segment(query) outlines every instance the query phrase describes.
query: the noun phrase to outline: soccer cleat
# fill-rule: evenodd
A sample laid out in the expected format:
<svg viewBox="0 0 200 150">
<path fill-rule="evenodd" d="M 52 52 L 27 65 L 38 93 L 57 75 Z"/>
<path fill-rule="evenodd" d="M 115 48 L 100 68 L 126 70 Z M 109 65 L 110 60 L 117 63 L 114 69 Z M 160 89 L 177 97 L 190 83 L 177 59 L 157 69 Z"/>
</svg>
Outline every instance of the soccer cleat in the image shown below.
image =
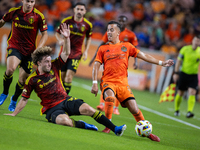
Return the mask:
<svg viewBox="0 0 200 150">
<path fill-rule="evenodd" d="M 121 126 L 116 126 L 115 129 L 115 134 L 118 136 L 122 136 L 124 131 L 124 129 L 125 131 L 127 126 L 125 124 Z"/>
<path fill-rule="evenodd" d="M 109 133 L 111 130 L 110 129 L 106 127 L 102 132 L 107 133 Z"/>
<path fill-rule="evenodd" d="M 155 141 L 160 142 L 160 138 L 157 136 L 153 134 L 151 134 L 147 137 L 153 141 Z"/>
<path fill-rule="evenodd" d="M 188 112 L 186 116 L 187 118 L 191 118 L 195 116 L 194 115 L 192 112 Z"/>
<path fill-rule="evenodd" d="M 2 105 L 8 96 L 9 95 L 6 95 L 2 93 L 0 96 L 0 105 Z"/>
<path fill-rule="evenodd" d="M 120 113 L 118 109 L 119 108 L 114 108 L 113 113 L 113 114 L 120 115 Z"/>
<path fill-rule="evenodd" d="M 180 112 L 179 111 L 175 111 L 174 114 L 176 116 L 180 116 Z"/>
<path fill-rule="evenodd" d="M 104 111 L 104 106 L 101 104 L 96 107 L 98 109 L 96 110 L 103 111 Z"/>
<path fill-rule="evenodd" d="M 10 106 L 9 104 L 8 110 L 14 112 L 16 107 L 17 101 L 14 101 L 12 100 L 13 96 L 11 98 Z"/>
<path fill-rule="evenodd" d="M 98 131 L 98 129 L 95 125 L 89 124 L 81 120 L 79 120 L 85 124 L 85 129 Z"/>
</svg>

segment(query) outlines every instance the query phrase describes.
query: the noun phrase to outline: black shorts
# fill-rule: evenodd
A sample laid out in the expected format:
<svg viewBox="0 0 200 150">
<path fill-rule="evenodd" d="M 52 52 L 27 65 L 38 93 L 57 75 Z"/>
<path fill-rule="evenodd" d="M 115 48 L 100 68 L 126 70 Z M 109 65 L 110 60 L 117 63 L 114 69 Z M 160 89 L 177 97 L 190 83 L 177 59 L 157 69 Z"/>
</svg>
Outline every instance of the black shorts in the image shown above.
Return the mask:
<svg viewBox="0 0 200 150">
<path fill-rule="evenodd" d="M 197 89 L 198 85 L 198 78 L 197 74 L 191 75 L 186 74 L 182 72 L 179 73 L 179 74 L 178 89 L 182 91 L 186 91 L 189 87 L 195 89 Z"/>
<path fill-rule="evenodd" d="M 7 51 L 7 58 L 10 56 L 15 56 L 22 61 L 20 62 L 19 67 L 19 68 L 22 67 L 28 75 L 29 74 L 32 72 L 33 64 L 32 58 L 31 55 L 27 56 L 26 56 L 20 53 L 17 49 L 12 48 L 8 50 Z"/>
<path fill-rule="evenodd" d="M 46 116 L 46 119 L 50 122 L 56 123 L 55 120 L 56 122 L 56 117 L 61 114 L 68 114 L 69 116 L 74 115 L 80 115 L 79 108 L 83 103 L 86 103 L 81 99 L 74 98 L 72 97 L 68 97 L 67 99 L 63 101 L 59 104 L 50 109 L 45 112 Z"/>
<path fill-rule="evenodd" d="M 80 59 L 67 59 L 67 62 L 62 66 L 61 71 L 67 71 L 68 69 L 74 71 L 76 73 L 78 67 L 80 62 Z"/>
</svg>

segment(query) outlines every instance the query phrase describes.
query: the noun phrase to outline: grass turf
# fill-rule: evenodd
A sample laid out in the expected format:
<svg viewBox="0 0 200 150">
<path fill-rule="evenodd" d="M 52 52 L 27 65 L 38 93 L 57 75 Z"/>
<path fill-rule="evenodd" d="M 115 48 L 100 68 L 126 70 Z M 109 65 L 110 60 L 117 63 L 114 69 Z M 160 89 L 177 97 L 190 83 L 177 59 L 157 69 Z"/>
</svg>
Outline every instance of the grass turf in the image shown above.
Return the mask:
<svg viewBox="0 0 200 150">
<path fill-rule="evenodd" d="M 0 149 L 3 150 L 36 150 L 34 149 L 41 150 L 57 150 L 72 149 L 79 150 L 77 149 L 98 150 L 127 150 L 140 149 L 147 150 L 151 149 L 158 150 L 162 149 L 165 150 L 198 150 L 200 145 L 200 141 L 199 137 L 200 133 L 200 129 L 195 128 L 165 117 L 158 115 L 151 111 L 154 110 L 173 118 L 198 126 L 200 122 L 200 112 L 199 114 L 200 103 L 196 103 L 194 111 L 196 117 L 188 119 L 185 117 L 187 108 L 187 101 L 183 100 L 181 107 L 181 117 L 173 117 L 174 109 L 173 111 L 174 103 L 172 102 L 166 102 L 159 104 L 159 95 L 157 94 L 146 91 L 139 91 L 133 90 L 136 100 L 139 105 L 150 109 L 150 111 L 142 108 L 141 109 L 146 119 L 152 123 L 153 127 L 153 133 L 159 136 L 162 142 L 154 142 L 148 139 L 137 136 L 134 130 L 136 122 L 128 110 L 121 107 L 119 109 L 121 115 L 113 115 L 112 120 L 114 124 L 119 125 L 126 124 L 127 128 L 122 137 L 117 137 L 112 131 L 108 134 L 101 132 L 104 128 L 104 127 L 88 116 L 72 116 L 76 120 L 80 119 L 95 125 L 99 128 L 99 132 L 74 128 L 53 124 L 47 122 L 44 115 L 40 117 L 40 107 L 41 109 L 40 100 L 33 91 L 32 94 L 25 108 L 16 117 L 6 116 L 2 114 L 11 112 L 8 111 L 9 100 L 14 92 L 15 87 L 18 77 L 18 70 L 15 71 L 13 81 L 10 88 L 9 95 L 4 104 L 0 106 Z M 95 108 L 99 103 L 100 94 L 96 97 L 88 91 L 92 86 L 91 80 L 82 79 L 78 78 L 74 78 L 74 82 L 72 86 L 71 95 L 78 98 L 81 98 L 90 105 Z M 2 78 L 6 69 L 4 66 L 0 66 L 0 70 Z M 0 84 L 0 93 L 3 89 L 3 80 L 1 77 Z"/>
</svg>

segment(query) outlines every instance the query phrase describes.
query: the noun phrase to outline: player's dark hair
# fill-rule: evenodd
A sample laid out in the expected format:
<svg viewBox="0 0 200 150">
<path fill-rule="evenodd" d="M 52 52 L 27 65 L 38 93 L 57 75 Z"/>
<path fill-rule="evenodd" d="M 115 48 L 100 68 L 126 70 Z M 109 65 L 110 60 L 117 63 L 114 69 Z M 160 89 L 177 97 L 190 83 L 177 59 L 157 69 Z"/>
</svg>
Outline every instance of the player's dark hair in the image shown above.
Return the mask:
<svg viewBox="0 0 200 150">
<path fill-rule="evenodd" d="M 39 48 L 35 50 L 32 54 L 32 59 L 34 64 L 37 65 L 38 65 L 37 62 L 42 60 L 44 56 L 50 56 L 52 52 L 52 48 L 48 47 L 49 46 L 46 46 Z"/>
<path fill-rule="evenodd" d="M 73 9 L 74 8 L 78 5 L 81 5 L 85 7 L 86 9 L 86 5 L 84 3 L 78 2 L 74 5 Z"/>
<path fill-rule="evenodd" d="M 108 22 L 108 25 L 111 24 L 116 24 L 117 26 L 120 30 L 121 31 L 122 30 L 121 25 L 119 22 L 115 21 L 112 21 Z"/>
</svg>

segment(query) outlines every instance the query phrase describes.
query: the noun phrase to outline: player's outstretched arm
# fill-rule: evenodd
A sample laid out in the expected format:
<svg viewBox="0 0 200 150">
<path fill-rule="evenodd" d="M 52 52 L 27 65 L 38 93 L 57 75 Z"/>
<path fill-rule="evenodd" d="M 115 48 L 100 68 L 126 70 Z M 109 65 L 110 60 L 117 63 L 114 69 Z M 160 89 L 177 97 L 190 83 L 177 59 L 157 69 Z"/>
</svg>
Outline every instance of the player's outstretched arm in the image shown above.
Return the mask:
<svg viewBox="0 0 200 150">
<path fill-rule="evenodd" d="M 23 109 L 26 105 L 28 101 L 28 99 L 27 99 L 23 97 L 22 97 L 18 104 L 17 104 L 16 108 L 14 112 L 10 114 L 3 114 L 6 115 L 15 116 L 23 110 Z"/>
<path fill-rule="evenodd" d="M 0 21 L 0 28 L 4 26 L 5 22 L 2 18 Z"/>
<path fill-rule="evenodd" d="M 96 61 L 95 62 L 93 68 L 92 75 L 93 83 L 91 91 L 91 93 L 95 94 L 95 96 L 97 96 L 98 90 L 98 86 L 97 79 L 98 73 L 101 63 Z"/>
<path fill-rule="evenodd" d="M 60 35 L 57 31 L 55 34 L 55 36 L 57 40 L 59 45 L 62 46 L 64 44 L 64 40 L 62 36 L 61 37 L 61 33 Z"/>
<path fill-rule="evenodd" d="M 65 24 L 67 23 L 62 23 L 64 24 L 61 24 L 61 30 L 60 31 L 61 33 L 64 37 L 64 41 L 63 50 L 61 54 L 61 58 L 64 59 L 62 60 L 66 62 L 66 61 L 70 53 L 70 32 L 69 25 Z"/>
<path fill-rule="evenodd" d="M 174 61 L 170 59 L 165 61 L 161 61 L 155 58 L 148 54 L 146 54 L 140 51 L 137 55 L 137 58 L 139 58 L 147 62 L 154 64 L 160 65 L 165 67 L 169 67 L 173 65 L 174 63 Z"/>
</svg>

